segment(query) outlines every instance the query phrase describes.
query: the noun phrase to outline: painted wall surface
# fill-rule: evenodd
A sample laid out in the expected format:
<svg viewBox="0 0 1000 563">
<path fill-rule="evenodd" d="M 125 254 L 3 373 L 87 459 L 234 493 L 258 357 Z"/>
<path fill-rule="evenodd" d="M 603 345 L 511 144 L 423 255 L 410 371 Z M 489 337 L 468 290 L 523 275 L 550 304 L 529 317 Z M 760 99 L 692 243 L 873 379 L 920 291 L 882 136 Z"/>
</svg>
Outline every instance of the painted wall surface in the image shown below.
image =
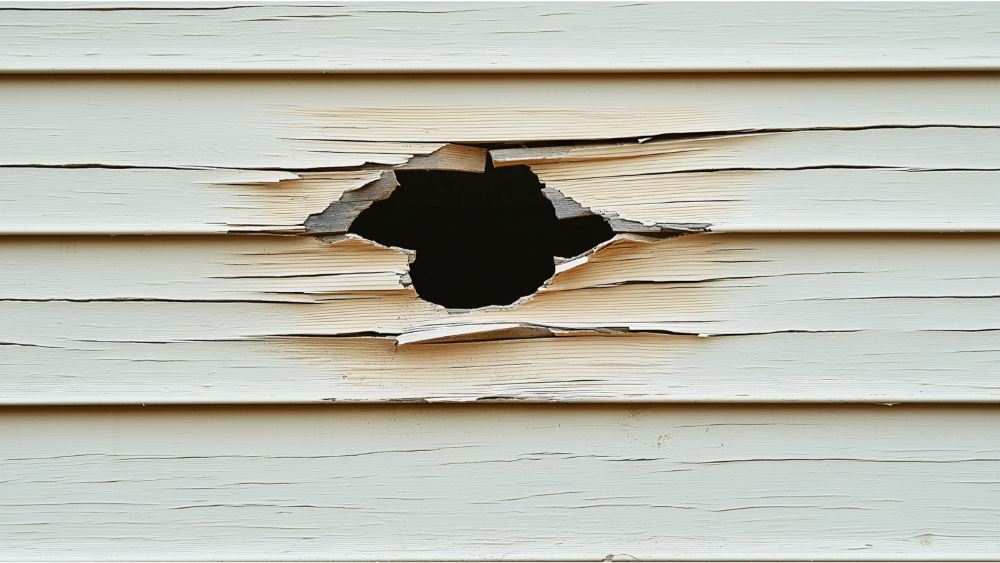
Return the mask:
<svg viewBox="0 0 1000 563">
<path fill-rule="evenodd" d="M 1000 11 L 993 3 L 721 4 L 440 4 L 24 3 L 0 4 L 0 278 L 0 558 L 7 560 L 1000 560 L 1000 114 Z M 488 167 L 530 166 L 557 218 L 599 217 L 613 232 L 610 239 L 578 255 L 555 257 L 555 274 L 515 304 L 456 311 L 425 301 L 412 282 L 413 249 L 385 246 L 348 231 L 361 212 L 391 195 L 409 170 L 483 172 Z"/>
</svg>

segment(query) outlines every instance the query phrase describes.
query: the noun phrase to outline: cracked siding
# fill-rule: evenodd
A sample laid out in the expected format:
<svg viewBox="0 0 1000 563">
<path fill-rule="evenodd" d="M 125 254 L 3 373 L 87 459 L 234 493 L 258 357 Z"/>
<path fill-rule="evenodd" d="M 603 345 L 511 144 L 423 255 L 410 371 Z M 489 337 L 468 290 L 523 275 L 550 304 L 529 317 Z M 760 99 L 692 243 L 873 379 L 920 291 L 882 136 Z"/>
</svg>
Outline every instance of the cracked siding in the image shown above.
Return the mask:
<svg viewBox="0 0 1000 563">
<path fill-rule="evenodd" d="M 1000 183 L 1000 128 L 925 127 L 842 130 L 785 131 L 608 145 L 504 149 L 490 151 L 497 166 L 527 164 L 546 186 L 547 193 L 568 218 L 590 211 L 636 224 L 616 226 L 615 230 L 641 232 L 640 225 L 720 232 L 815 231 L 944 231 L 963 225 L 964 230 L 995 229 L 987 226 L 998 213 L 993 204 L 981 207 L 966 197 L 977 191 L 984 202 L 992 199 Z M 942 184 L 963 186 L 956 191 L 941 189 Z"/>
<path fill-rule="evenodd" d="M 247 337 L 233 340 L 129 341 L 52 341 L 41 343 L 0 343 L 0 367 L 6 375 L 0 384 L 0 395 L 8 405 L 250 404 L 401 401 L 454 402 L 505 400 L 537 402 L 798 403 L 854 402 L 869 403 L 997 403 L 1000 395 L 995 366 L 1000 360 L 1000 331 L 865 331 L 854 332 L 781 333 L 704 338 L 665 334 L 578 334 L 574 336 L 504 340 L 495 332 L 490 340 L 396 346 L 391 337 Z"/>
<path fill-rule="evenodd" d="M 545 152 L 565 151 L 562 161 L 539 163 L 536 149 L 504 149 L 491 152 L 504 165 L 527 163 L 546 186 L 545 192 L 562 218 L 598 213 L 606 217 L 617 232 L 656 233 L 662 231 L 768 232 L 809 231 L 930 232 L 1000 231 L 1000 208 L 994 195 L 1000 187 L 1000 128 L 927 127 L 862 130 L 827 130 L 763 133 L 692 140 L 624 144 L 600 148 L 549 147 Z M 0 166 L 0 187 L 6 201 L 0 212 L 0 234 L 208 234 L 234 232 L 344 233 L 352 220 L 375 199 L 388 197 L 396 182 L 380 164 L 326 172 L 196 169 Z M 428 155 L 400 161 L 396 169 L 480 170 L 485 157 L 483 149 L 447 144 Z M 647 154 L 634 157 L 636 148 Z M 383 177 L 385 185 L 372 183 Z"/>
<path fill-rule="evenodd" d="M 924 76 L 827 77 L 483 78 L 406 79 L 407 107 L 392 92 L 400 78 L 340 77 L 335 84 L 317 78 L 122 78 L 131 89 L 127 106 L 108 103 L 109 84 L 94 79 L 70 78 L 72 101 L 46 79 L 5 79 L 4 95 L 26 111 L 8 114 L 7 160 L 0 168 L 5 234 L 48 234 L 46 238 L 3 238 L 8 266 L 0 309 L 17 323 L 5 331 L 0 355 L 12 374 L 3 399 L 10 403 L 314 401 L 510 397 L 528 400 L 874 400 L 878 399 L 996 401 L 996 384 L 982 370 L 996 347 L 997 262 L 992 235 L 933 236 L 917 232 L 996 232 L 1000 117 L 991 101 L 1000 81 L 986 76 L 953 76 L 943 83 Z M 541 291 L 517 305 L 458 314 L 420 300 L 408 283 L 406 252 L 348 238 L 276 236 L 187 238 L 61 238 L 52 235 L 109 234 L 342 233 L 361 209 L 392 191 L 392 169 L 482 170 L 486 150 L 454 143 L 515 141 L 565 143 L 549 147 L 492 149 L 493 156 L 507 164 L 526 162 L 541 176 L 563 217 L 599 210 L 622 235 L 596 252 L 563 262 Z M 714 234 L 656 240 L 628 231 L 710 227 Z M 411 349 L 420 346 L 469 358 L 453 366 Z M 877 378 L 840 374 L 831 352 L 853 361 L 850 374 L 879 373 Z M 76 384 L 58 389 L 37 370 L 60 372 Z M 115 137 L 93 123 L 110 119 L 124 124 Z M 768 369 L 738 364 L 747 349 Z M 241 385 L 237 367 L 255 372 L 256 382 Z M 577 96 L 579 86 L 620 106 Z M 124 366 L 135 376 L 113 377 L 105 366 Z M 753 235 L 757 231 L 803 231 L 791 237 Z M 927 334 L 950 334 L 945 344 L 930 347 Z M 301 389 L 284 390 L 284 379 L 291 371 Z M 828 384 L 808 380 L 811 371 L 830 374 Z M 563 107 L 539 107 L 555 91 Z M 926 376 L 919 365 L 938 365 L 939 378 Z M 700 377 L 723 377 L 727 385 L 704 385 Z M 598 347 L 608 362 L 583 361 Z M 572 365 L 579 378 L 558 374 L 559 365 Z M 768 129 L 749 134 L 708 134 L 741 129 Z M 765 374 L 770 385 L 747 388 Z M 777 369 L 786 362 L 809 368 Z M 864 102 L 835 104 L 847 96 Z M 884 357 L 898 363 L 888 373 Z"/>
<path fill-rule="evenodd" d="M 5 479 L 0 484 L 5 553 L 19 560 L 58 559 L 70 548 L 88 554 L 125 554 L 138 559 L 188 559 L 208 555 L 225 560 L 308 558 L 334 553 L 346 559 L 487 559 L 600 561 L 610 554 L 646 559 L 796 560 L 809 553 L 844 560 L 988 560 L 996 554 L 995 526 L 1000 502 L 995 484 L 1000 455 L 997 410 L 991 407 L 897 406 L 710 406 L 593 405 L 345 406 L 332 407 L 208 408 L 10 409 L 0 414 L 0 449 Z"/>
<path fill-rule="evenodd" d="M 407 254 L 349 236 L 329 243 L 309 237 L 114 238 L 31 238 L 8 247 L 0 309 L 11 322 L 0 336 L 0 357 L 7 372 L 2 395 L 7 403 L 304 401 L 405 399 L 474 400 L 485 397 L 514 397 L 530 400 L 716 400 L 720 401 L 937 400 L 996 401 L 1000 396 L 991 365 L 997 360 L 999 326 L 994 304 L 1000 292 L 996 246 L 992 235 L 705 235 L 660 240 L 624 234 L 560 270 L 538 294 L 519 305 L 455 314 L 421 300 L 406 286 Z M 69 280 L 61 275 L 66 270 L 82 273 Z"/>
<path fill-rule="evenodd" d="M 246 325 L 221 319 L 186 338 L 238 338 L 243 336 L 418 331 L 429 326 L 515 322 L 572 329 L 614 328 L 714 334 L 787 331 L 860 330 L 979 330 L 1000 328 L 989 304 L 1000 296 L 1000 276 L 994 238 L 988 235 L 845 237 L 701 234 L 661 240 L 622 234 L 573 267 L 560 271 L 535 294 L 512 306 L 452 311 L 424 302 L 402 284 L 409 257 L 400 250 L 381 247 L 352 235 L 333 244 L 296 238 L 211 238 L 188 250 L 179 240 L 114 239 L 32 239 L 35 248 L 18 245 L 19 260 L 7 265 L 9 283 L 0 292 L 0 304 L 27 322 L 11 324 L 9 336 L 27 338 L 31 327 L 63 307 L 74 308 L 84 317 L 104 318 L 87 336 L 98 339 L 127 339 L 126 333 L 157 335 L 168 341 L 185 337 L 167 328 L 173 324 L 130 322 L 121 316 L 141 307 L 158 316 L 187 309 L 209 311 L 217 300 L 222 310 L 261 321 Z M 46 329 L 47 338 L 73 338 L 70 318 L 60 328 Z M 54 274 L 68 267 L 85 273 L 68 283 Z M 366 284 L 384 283 L 384 290 Z M 48 250 L 45 262 L 38 250 Z"/>
</svg>

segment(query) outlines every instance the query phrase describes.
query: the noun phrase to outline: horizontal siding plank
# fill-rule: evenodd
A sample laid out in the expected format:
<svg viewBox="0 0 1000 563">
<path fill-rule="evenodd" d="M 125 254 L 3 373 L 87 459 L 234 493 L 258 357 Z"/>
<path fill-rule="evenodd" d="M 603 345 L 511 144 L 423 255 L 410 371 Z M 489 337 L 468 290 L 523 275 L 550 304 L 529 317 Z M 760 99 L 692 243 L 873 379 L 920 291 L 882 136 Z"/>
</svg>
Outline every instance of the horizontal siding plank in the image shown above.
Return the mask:
<svg viewBox="0 0 1000 563">
<path fill-rule="evenodd" d="M 1000 297 L 1000 257 L 995 236 L 800 236 L 703 234 L 667 239 L 622 235 L 564 266 L 535 295 L 509 307 L 489 307 L 458 315 L 421 300 L 405 278 L 407 254 L 352 237 L 331 243 L 293 237 L 263 237 L 248 242 L 226 238 L 201 239 L 185 254 L 181 239 L 4 239 L 11 261 L 4 266 L 7 283 L 0 291 L 0 306 L 17 315 L 68 315 L 63 333 L 47 332 L 51 338 L 68 338 L 73 315 L 94 319 L 92 338 L 120 340 L 160 334 L 163 340 L 201 338 L 198 332 L 181 335 L 194 317 L 185 310 L 226 310 L 232 316 L 205 327 L 204 338 L 307 334 L 337 335 L 357 332 L 408 333 L 435 327 L 521 323 L 570 329 L 616 328 L 710 334 L 804 330 L 978 330 L 999 328 L 988 304 Z M 142 323 L 116 319 L 143 310 L 153 318 L 177 316 L 173 321 Z M 28 322 L 9 335 L 28 335 Z M 366 285 L 381 278 L 384 290 Z M 137 263 L 164 264 L 137 268 Z"/>
<path fill-rule="evenodd" d="M 0 414 L 2 556 L 14 560 L 61 559 L 72 549 L 73 560 L 304 560 L 557 560 L 600 561 L 610 557 L 649 560 L 775 560 L 970 561 L 995 559 L 1000 498 L 995 482 L 1000 463 L 999 413 L 996 408 L 886 407 L 478 406 L 398 407 L 7 409 Z"/>
<path fill-rule="evenodd" d="M 645 229 L 638 224 L 706 226 L 714 232 L 993 232 L 1000 231 L 1000 171 L 851 169 L 828 167 L 817 169 L 783 170 L 732 170 L 708 172 L 624 174 L 610 177 L 579 171 L 580 178 L 550 179 L 546 171 L 536 171 L 547 187 L 583 206 L 556 213 L 563 217 L 594 213 L 635 222 L 617 229 Z M 379 178 L 379 170 L 304 173 L 210 170 L 0 168 L 0 235 L 59 235 L 212 234 L 270 232 L 305 233 L 309 217 L 320 213 L 350 190 L 355 190 Z M 586 164 L 607 165 L 607 160 Z"/>
<path fill-rule="evenodd" d="M 618 229 L 670 228 L 676 225 L 722 233 L 786 232 L 993 232 L 1000 230 L 1000 171 L 876 170 L 829 167 L 821 169 L 783 170 L 737 170 L 713 172 L 625 175 L 617 177 L 592 177 L 556 181 L 544 180 L 548 189 L 579 204 L 584 210 L 571 210 L 566 216 L 585 214 L 585 210 L 633 223 Z"/>
<path fill-rule="evenodd" d="M 4 289 L 0 289 L 0 299 L 55 300 L 146 300 L 320 302 L 329 294 L 359 292 L 397 291 L 405 289 L 401 279 L 408 271 L 409 256 L 401 250 L 383 247 L 354 235 L 337 238 L 274 236 L 230 237 L 23 237 L 0 239 L 0 253 L 3 257 L 0 275 L 4 280 Z"/>
<path fill-rule="evenodd" d="M 3 300 L 0 310 L 9 323 L 0 333 L 3 342 L 22 344 L 67 345 L 76 340 L 162 342 L 312 335 L 317 336 L 348 336 L 360 334 L 384 337 L 402 344 L 452 339 L 488 339 L 500 337 L 492 333 L 519 327 L 547 332 L 586 331 L 661 332 L 713 336 L 783 332 L 833 332 L 871 330 L 910 331 L 936 330 L 977 331 L 998 330 L 997 295 L 893 295 L 889 289 L 861 291 L 856 295 L 837 293 L 834 284 L 855 282 L 858 278 L 831 279 L 827 283 L 796 290 L 794 284 L 765 284 L 763 289 L 748 288 L 739 282 L 706 284 L 706 289 L 632 286 L 553 293 L 512 310 L 476 312 L 466 316 L 449 315 L 441 308 L 416 299 L 412 291 L 345 293 L 317 303 L 114 300 L 80 302 Z"/>
<path fill-rule="evenodd" d="M 0 167 L 0 189 L 5 205 L 0 212 L 0 235 L 67 234 L 83 235 L 96 234 L 126 235 L 131 234 L 217 234 L 255 232 L 305 232 L 307 219 L 312 215 L 322 213 L 331 202 L 341 200 L 345 193 L 379 180 L 386 167 L 366 166 L 352 170 L 294 173 L 281 171 L 210 169 Z M 394 169 L 484 172 L 486 160 L 486 149 L 449 144 L 424 147 L 420 150 L 437 149 L 426 155 L 406 155 Z"/>
<path fill-rule="evenodd" d="M 580 145 L 494 150 L 490 154 L 497 165 L 531 164 L 534 171 L 545 181 L 601 177 L 605 178 L 654 173 L 675 173 L 740 169 L 787 169 L 833 167 L 872 168 L 997 170 L 1000 151 L 996 146 L 1000 138 L 1000 128 L 967 128 L 945 127 L 903 128 L 886 127 L 874 129 L 785 131 L 690 138 L 677 140 L 667 139 L 609 145 Z"/>
<path fill-rule="evenodd" d="M 0 235 L 64 234 L 69 235 L 109 234 L 116 235 L 141 234 L 224 234 L 232 232 L 304 232 L 306 218 L 322 211 L 347 191 L 357 189 L 380 178 L 379 170 L 362 170 L 297 174 L 279 171 L 235 170 L 214 169 L 210 170 L 17 167 L 0 169 L 0 193 L 4 204 L 0 212 Z"/>
<path fill-rule="evenodd" d="M 538 293 L 515 306 L 451 312 L 420 299 L 406 275 L 411 255 L 350 236 L 326 241 L 309 237 L 9 237 L 2 240 L 0 312 L 8 321 L 0 330 L 0 360 L 5 371 L 2 399 L 5 403 L 168 402 L 282 402 L 404 399 L 465 401 L 492 397 L 546 400 L 852 401 L 856 400 L 995 401 L 1000 395 L 991 366 L 998 353 L 1000 274 L 995 235 L 704 235 L 662 239 L 624 235 L 562 266 Z"/>
<path fill-rule="evenodd" d="M 689 335 L 651 334 L 584 335 L 565 337 L 491 340 L 396 346 L 391 339 L 356 337 L 243 338 L 231 340 L 173 341 L 76 341 L 37 345 L 0 343 L 0 403 L 7 405 L 276 404 L 415 401 L 424 402 L 515 401 L 519 402 L 808 403 L 850 402 L 873 403 L 1000 403 L 996 366 L 1000 359 L 1000 332 L 994 331 L 880 331 L 754 334 L 701 338 Z"/>
<path fill-rule="evenodd" d="M 472 7 L 440 2 L 405 3 L 353 2 L 337 5 L 294 5 L 271 2 L 144 2 L 128 6 L 113 2 L 57 3 L 3 2 L 4 33 L 0 38 L 0 71 L 9 72 L 570 72 L 930 70 L 1000 70 L 1000 53 L 994 37 L 1000 30 L 1000 10 L 994 4 L 973 2 L 815 4 L 730 3 L 712 4 L 560 3 L 557 8 L 544 4 L 478 3 Z"/>
<path fill-rule="evenodd" d="M 591 212 L 640 224 L 630 228 L 642 230 L 652 225 L 688 225 L 717 232 L 994 231 L 1000 226 L 1000 176 L 997 164 L 1000 160 L 1000 128 L 928 128 L 913 129 L 825 130 L 767 133 L 606 145 L 502 149 L 491 151 L 497 166 L 528 164 L 543 183 L 554 203 L 568 197 L 579 206 L 556 210 L 560 216 L 571 217 Z"/>
<path fill-rule="evenodd" d="M 569 211 L 570 215 L 591 212 L 644 225 L 696 225 L 716 232 L 861 231 L 961 232 L 1000 231 L 1000 128 L 930 127 L 784 132 L 589 147 L 579 146 L 492 150 L 497 165 L 528 164 L 547 187 L 585 207 Z M 379 179 L 379 167 L 331 172 L 301 172 L 209 169 L 0 167 L 0 193 L 5 201 L 0 213 L 0 234 L 204 234 L 234 232 L 304 232 L 308 216 L 319 213 L 347 192 Z M 430 156 L 418 156 L 396 169 L 439 168 L 472 170 L 473 164 L 452 163 Z M 447 145 L 432 155 L 439 155 L 457 145 Z M 484 151 L 464 146 L 464 151 Z"/>
<path fill-rule="evenodd" d="M 1000 232 L 1000 171 L 852 169 L 833 166 L 816 169 L 780 170 L 762 169 L 680 173 L 649 173 L 606 176 L 614 167 L 607 161 L 585 162 L 590 171 L 560 171 L 561 179 L 550 179 L 548 171 L 535 170 L 549 189 L 583 206 L 556 214 L 565 217 L 594 213 L 635 222 L 620 229 L 635 229 L 637 224 L 705 226 L 715 232 L 853 232 Z M 321 212 L 347 192 L 379 179 L 379 170 L 304 173 L 210 170 L 0 168 L 0 235 L 209 234 L 268 232 L 304 233 L 310 216 Z"/>
<path fill-rule="evenodd" d="M 300 170 L 360 166 L 367 162 L 396 165 L 415 154 L 429 153 L 444 143 L 626 139 L 680 133 L 759 130 L 907 126 L 1000 126 L 1000 110 L 994 102 L 1000 95 L 1000 77 L 993 74 L 929 75 L 846 74 L 842 75 L 702 75 L 498 77 L 490 76 L 382 77 L 351 76 L 241 77 L 3 77 L 0 81 L 0 101 L 7 110 L 0 118 L 0 166 L 110 166 L 182 168 L 199 167 Z"/>
</svg>

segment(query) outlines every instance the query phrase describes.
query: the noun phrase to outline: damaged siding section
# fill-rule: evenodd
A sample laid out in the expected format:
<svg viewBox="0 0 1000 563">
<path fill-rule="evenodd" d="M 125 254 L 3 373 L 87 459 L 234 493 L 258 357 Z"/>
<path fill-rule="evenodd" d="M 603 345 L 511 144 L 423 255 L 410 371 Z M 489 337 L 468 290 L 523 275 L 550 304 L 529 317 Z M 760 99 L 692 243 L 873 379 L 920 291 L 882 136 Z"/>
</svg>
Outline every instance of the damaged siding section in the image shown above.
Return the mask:
<svg viewBox="0 0 1000 563">
<path fill-rule="evenodd" d="M 80 403 L 101 388 L 104 402 L 213 402 L 419 399 L 468 401 L 492 397 L 516 397 L 523 400 L 735 400 L 940 400 L 944 397 L 995 402 L 1000 391 L 988 366 L 997 359 L 995 302 L 1000 294 L 1000 265 L 993 235 L 844 235 L 704 234 L 661 239 L 626 234 L 562 265 L 538 293 L 515 306 L 453 312 L 421 300 L 409 284 L 407 251 L 379 246 L 350 234 L 338 237 L 83 238 L 37 237 L 6 245 L 0 310 L 11 321 L 0 338 L 5 343 L 3 396 L 12 403 Z M 251 356 L 260 379 L 247 377 L 238 367 Z M 128 366 L 126 375 L 108 373 L 99 357 L 110 353 L 106 365 Z M 574 374 L 590 373 L 586 383 L 565 376 L 569 365 Z M 494 371 L 504 365 L 520 366 L 498 379 Z M 213 375 L 197 386 L 202 363 Z M 149 363 L 154 358 L 176 357 L 181 363 Z M 70 365 L 74 378 L 46 376 L 63 372 Z M 775 386 L 758 386 L 762 375 Z M 80 272 L 70 280 L 60 273 Z"/>
<path fill-rule="evenodd" d="M 1000 70 L 995 5 L 986 3 L 724 4 L 455 4 L 239 5 L 195 3 L 0 4 L 0 442 L 0 558 L 105 560 L 716 561 L 988 561 L 997 559 L 1000 378 Z M 427 289 L 424 256 L 447 277 L 487 286 L 519 267 L 529 274 L 483 300 L 447 300 Z M 396 236 L 403 231 L 429 232 L 446 240 Z"/>
<path fill-rule="evenodd" d="M 617 231 L 710 230 L 717 232 L 804 232 L 997 230 L 997 211 L 992 196 L 1000 186 L 1000 127 L 963 128 L 955 127 L 886 128 L 869 129 L 786 131 L 601 145 L 576 145 L 491 151 L 496 166 L 528 164 L 539 177 L 561 216 L 572 217 L 595 211 L 608 217 Z M 941 189 L 943 185 L 958 187 L 957 191 Z"/>
<path fill-rule="evenodd" d="M 497 83 L 481 78 L 447 79 L 448 88 L 408 79 L 411 95 L 459 96 L 465 105 L 392 107 L 384 79 L 340 78 L 335 86 L 307 79 L 274 92 L 274 80 L 234 81 L 246 103 L 232 104 L 209 79 L 184 78 L 182 90 L 199 103 L 168 101 L 158 79 L 129 79 L 137 94 L 125 109 L 93 100 L 55 126 L 76 141 L 40 150 L 29 114 L 11 114 L 0 180 L 4 189 L 3 228 L 4 279 L 0 308 L 9 320 L 2 335 L 3 397 L 10 404 L 425 400 L 752 400 L 997 400 L 998 386 L 979 366 L 994 359 L 1000 272 L 993 234 L 1000 225 L 1000 114 L 989 101 L 1000 89 L 997 79 L 959 77 L 961 97 L 928 78 L 904 78 L 889 113 L 886 78 L 876 75 L 865 79 L 703 78 L 697 97 L 685 78 L 632 79 L 623 108 L 538 108 L 490 105 Z M 347 232 L 357 215 L 398 188 L 395 171 L 430 170 L 482 173 L 490 160 L 494 166 L 530 166 L 560 219 L 600 214 L 618 235 L 584 254 L 559 258 L 555 275 L 512 306 L 452 311 L 422 300 L 408 278 L 413 249 L 384 247 Z M 35 121 L 108 91 L 90 79 L 74 82 L 77 96 L 43 104 L 45 80 L 15 80 L 5 94 L 34 112 Z M 575 84 L 572 79 L 504 80 L 503 93 L 523 102 Z M 87 124 L 114 115 L 141 122 L 128 145 Z M 377 106 L 313 110 L 321 93 L 348 106 L 367 87 Z M 206 134 L 178 138 L 164 129 L 172 119 Z M 657 91 L 679 107 L 637 107 Z M 825 106 L 846 88 L 865 103 Z M 765 369 L 739 363 L 749 349 Z M 920 103 L 905 97 L 914 84 L 924 88 Z M 760 101 L 778 98 L 791 106 L 779 111 Z M 941 377 L 929 377 L 920 365 L 938 365 Z M 773 386 L 747 386 L 762 374 Z M 844 375 L 844 357 L 858 376 Z M 789 361 L 809 370 L 777 368 Z M 583 379 L 559 372 L 568 365 Z"/>
</svg>

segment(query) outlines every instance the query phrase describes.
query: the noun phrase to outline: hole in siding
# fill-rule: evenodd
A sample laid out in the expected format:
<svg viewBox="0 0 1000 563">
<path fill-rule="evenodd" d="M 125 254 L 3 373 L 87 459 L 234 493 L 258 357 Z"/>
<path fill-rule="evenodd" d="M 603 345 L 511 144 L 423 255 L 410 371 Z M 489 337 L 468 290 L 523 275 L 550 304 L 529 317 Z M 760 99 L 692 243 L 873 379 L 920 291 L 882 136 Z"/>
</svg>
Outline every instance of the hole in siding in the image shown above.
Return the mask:
<svg viewBox="0 0 1000 563">
<path fill-rule="evenodd" d="M 434 171 L 397 171 L 399 185 L 388 198 L 373 203 L 354 220 L 348 231 L 382 244 L 416 250 L 416 260 L 411 264 L 410 275 L 415 291 L 425 300 L 450 308 L 469 309 L 492 305 L 508 305 L 535 292 L 554 272 L 554 257 L 572 257 L 610 239 L 614 234 L 610 226 L 598 215 L 558 220 L 552 205 L 542 192 L 543 186 L 527 166 L 495 167 L 488 160 L 485 173 Z"/>
</svg>

